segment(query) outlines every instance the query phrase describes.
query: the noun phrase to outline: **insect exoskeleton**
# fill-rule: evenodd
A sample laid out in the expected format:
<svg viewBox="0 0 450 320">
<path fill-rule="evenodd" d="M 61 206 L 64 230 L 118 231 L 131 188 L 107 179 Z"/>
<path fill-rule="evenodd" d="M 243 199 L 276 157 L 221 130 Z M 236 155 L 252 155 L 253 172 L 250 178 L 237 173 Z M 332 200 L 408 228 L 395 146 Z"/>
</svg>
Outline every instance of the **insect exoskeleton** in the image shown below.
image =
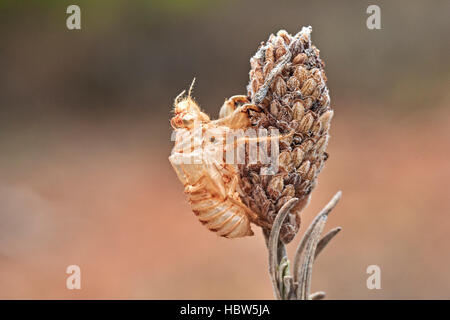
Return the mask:
<svg viewBox="0 0 450 320">
<path fill-rule="evenodd" d="M 234 146 L 226 145 L 226 135 L 235 128 L 246 128 L 249 124 L 247 109 L 254 107 L 248 103 L 236 109 L 236 103 L 248 102 L 244 96 L 235 96 L 226 101 L 221 112 L 221 118 L 212 122 L 189 95 L 186 99 L 175 99 L 175 115 L 171 121 L 172 126 L 176 132 L 176 138 L 175 145 L 169 158 L 170 162 L 175 170 L 179 179 L 183 184 L 193 211 L 201 222 L 210 230 L 223 237 L 234 238 L 254 235 L 249 222 L 257 219 L 257 215 L 242 203 L 240 196 L 239 175 L 235 164 L 225 163 L 225 150 Z"/>
</svg>

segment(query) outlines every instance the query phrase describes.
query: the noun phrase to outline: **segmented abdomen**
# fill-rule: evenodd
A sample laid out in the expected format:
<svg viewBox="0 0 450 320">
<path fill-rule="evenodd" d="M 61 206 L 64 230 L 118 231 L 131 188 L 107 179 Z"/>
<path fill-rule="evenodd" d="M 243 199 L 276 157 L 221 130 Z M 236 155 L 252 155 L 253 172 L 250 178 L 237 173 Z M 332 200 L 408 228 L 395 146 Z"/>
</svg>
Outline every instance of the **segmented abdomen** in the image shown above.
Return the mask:
<svg viewBox="0 0 450 320">
<path fill-rule="evenodd" d="M 229 238 L 235 238 L 253 235 L 250 226 L 250 222 L 243 208 L 238 205 L 230 198 L 221 199 L 210 194 L 207 190 L 201 188 L 194 192 L 188 192 L 189 201 L 193 211 L 201 222 L 210 230 L 217 233 L 218 235 Z"/>
</svg>

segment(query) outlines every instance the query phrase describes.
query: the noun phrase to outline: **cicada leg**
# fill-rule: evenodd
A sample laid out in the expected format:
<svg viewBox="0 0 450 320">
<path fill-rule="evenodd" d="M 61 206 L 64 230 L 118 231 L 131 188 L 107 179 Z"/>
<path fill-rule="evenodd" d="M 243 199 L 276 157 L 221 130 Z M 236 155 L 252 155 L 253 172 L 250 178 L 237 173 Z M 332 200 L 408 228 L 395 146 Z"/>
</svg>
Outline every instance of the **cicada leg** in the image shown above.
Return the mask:
<svg viewBox="0 0 450 320">
<path fill-rule="evenodd" d="M 242 202 L 240 198 L 239 193 L 237 189 L 239 185 L 239 179 L 237 175 L 234 175 L 229 185 L 228 196 L 231 201 L 235 204 L 242 208 L 245 212 L 250 221 L 256 224 L 261 226 L 262 225 L 259 218 L 257 214 L 250 209 L 245 205 Z"/>
<path fill-rule="evenodd" d="M 238 103 L 248 103 L 249 101 L 247 97 L 248 96 L 240 95 L 235 95 L 225 101 L 220 110 L 219 114 L 219 118 L 224 118 L 232 114 L 235 110 Z"/>
<path fill-rule="evenodd" d="M 256 213 L 255 213 L 242 203 L 239 193 L 237 190 L 239 183 L 239 178 L 237 174 L 232 174 L 234 173 L 229 170 L 224 169 L 231 175 L 229 176 L 231 179 L 227 185 L 227 198 L 234 204 L 242 209 L 246 214 L 246 216 L 251 220 L 249 221 L 254 221 L 259 218 L 258 217 Z"/>
<path fill-rule="evenodd" d="M 260 108 L 254 104 L 246 103 L 233 111 L 232 113 L 226 116 L 214 121 L 213 123 L 219 126 L 225 126 L 231 129 L 237 129 L 246 128 L 251 125 L 249 117 L 247 111 L 250 110 L 260 111 Z"/>
<path fill-rule="evenodd" d="M 205 188 L 205 183 L 204 185 L 203 181 L 200 181 L 196 184 L 195 185 L 191 185 L 187 184 L 185 187 L 185 193 L 192 194 L 190 193 L 195 193 Z"/>
</svg>

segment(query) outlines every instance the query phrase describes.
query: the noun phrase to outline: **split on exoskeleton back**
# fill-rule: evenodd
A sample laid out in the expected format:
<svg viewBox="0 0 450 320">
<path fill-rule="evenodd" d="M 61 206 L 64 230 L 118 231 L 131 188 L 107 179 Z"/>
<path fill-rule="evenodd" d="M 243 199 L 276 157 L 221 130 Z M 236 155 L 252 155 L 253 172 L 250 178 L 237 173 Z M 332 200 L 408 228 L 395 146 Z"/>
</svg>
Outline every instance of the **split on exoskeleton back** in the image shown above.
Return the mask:
<svg viewBox="0 0 450 320">
<path fill-rule="evenodd" d="M 171 120 L 171 124 L 174 129 L 192 129 L 195 124 L 205 124 L 211 121 L 208 115 L 204 113 L 196 102 L 191 96 L 195 79 L 195 77 L 185 98 L 184 96 L 185 91 L 181 92 L 175 99 L 174 104 L 174 116 Z M 251 104 L 247 97 L 241 95 L 239 96 L 234 96 L 225 101 L 220 111 L 219 119 L 214 121 L 214 125 L 221 126 L 225 126 L 231 129 L 238 129 L 250 126 L 249 116 L 248 115 L 247 110 L 259 110 L 259 107 Z"/>
</svg>

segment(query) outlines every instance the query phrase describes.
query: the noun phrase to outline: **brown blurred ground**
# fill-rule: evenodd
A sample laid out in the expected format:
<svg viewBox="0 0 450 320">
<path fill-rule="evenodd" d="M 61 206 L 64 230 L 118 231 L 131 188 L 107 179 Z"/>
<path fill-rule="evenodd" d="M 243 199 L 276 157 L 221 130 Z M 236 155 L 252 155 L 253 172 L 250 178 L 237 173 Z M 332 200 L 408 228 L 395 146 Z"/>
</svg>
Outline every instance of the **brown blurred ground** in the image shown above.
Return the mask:
<svg viewBox="0 0 450 320">
<path fill-rule="evenodd" d="M 418 1 L 381 2 L 383 30 L 370 32 L 365 26 L 367 2 L 359 2 L 275 3 L 255 0 L 242 3 L 193 1 L 191 7 L 176 1 L 168 5 L 158 1 L 138 1 L 133 6 L 123 1 L 81 2 L 84 28 L 77 33 L 65 30 L 65 1 L 30 6 L 5 2 L 0 8 L 0 298 L 128 298 L 147 299 L 216 298 L 233 299 L 272 298 L 264 242 L 258 231 L 256 237 L 229 241 L 206 231 L 192 214 L 167 159 L 171 149 L 169 119 L 172 99 L 197 76 L 195 97 L 214 118 L 225 97 L 245 92 L 249 59 L 260 42 L 282 27 L 294 33 L 303 25 L 313 25 L 313 39 L 325 59 L 335 114 L 329 151 L 331 155 L 309 207 L 303 212 L 304 227 L 337 190 L 343 190 L 343 199 L 331 216 L 327 227 L 342 226 L 343 230 L 317 261 L 313 278 L 313 290 L 325 290 L 332 299 L 450 298 L 449 211 L 450 157 L 450 68 L 447 61 L 450 45 L 449 2 L 434 2 L 432 6 Z M 78 264 L 82 271 L 82 291 L 69 291 L 65 287 L 67 265 Z M 366 289 L 366 267 L 375 263 L 382 269 L 382 291 Z"/>
</svg>

